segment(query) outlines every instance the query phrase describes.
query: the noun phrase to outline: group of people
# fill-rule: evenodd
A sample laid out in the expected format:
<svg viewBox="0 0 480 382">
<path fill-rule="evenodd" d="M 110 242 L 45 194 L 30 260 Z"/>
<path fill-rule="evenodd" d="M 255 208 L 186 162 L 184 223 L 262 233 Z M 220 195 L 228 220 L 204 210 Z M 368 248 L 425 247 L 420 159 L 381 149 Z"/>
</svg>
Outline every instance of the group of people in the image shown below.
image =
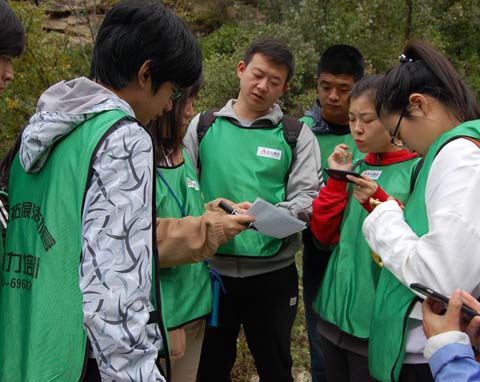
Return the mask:
<svg viewBox="0 0 480 382">
<path fill-rule="evenodd" d="M 461 312 L 462 303 L 480 312 L 480 262 L 475 262 L 479 218 L 476 188 L 480 180 L 480 106 L 447 59 L 425 42 L 409 40 L 397 64 L 384 74 L 366 76 L 362 54 L 350 45 L 334 45 L 324 50 L 317 67 L 317 101 L 301 120 L 285 115 L 278 103 L 294 74 L 295 59 L 287 44 L 272 37 L 253 40 L 236 68 L 239 85 L 238 97 L 227 101 L 222 108 L 194 114 L 194 101 L 203 85 L 201 47 L 184 23 L 157 0 L 122 0 L 107 13 L 96 38 L 89 75 L 53 85 L 40 96 L 36 111 L 0 165 L 1 220 L 5 233 L 0 255 L 0 381 L 128 381 L 229 382 L 237 351 L 237 338 L 242 327 L 261 382 L 292 382 L 291 334 L 298 307 L 298 279 L 294 256 L 303 245 L 303 293 L 313 381 L 474 381 L 480 379 L 480 369 L 471 346 L 479 345 L 480 317 L 467 322 Z M 309 225 L 302 233 L 278 240 L 250 229 L 256 218 L 244 213 L 258 196 Z M 26 38 L 21 22 L 5 1 L 0 0 L 0 94 L 13 79 L 12 59 L 23 52 Z M 429 299 L 423 305 L 409 286 L 419 282 L 452 297 L 447 308 Z M 232 205 L 240 214 L 226 214 L 219 206 L 220 200 Z M 328 177 L 326 169 L 348 172 L 342 177 Z"/>
</svg>

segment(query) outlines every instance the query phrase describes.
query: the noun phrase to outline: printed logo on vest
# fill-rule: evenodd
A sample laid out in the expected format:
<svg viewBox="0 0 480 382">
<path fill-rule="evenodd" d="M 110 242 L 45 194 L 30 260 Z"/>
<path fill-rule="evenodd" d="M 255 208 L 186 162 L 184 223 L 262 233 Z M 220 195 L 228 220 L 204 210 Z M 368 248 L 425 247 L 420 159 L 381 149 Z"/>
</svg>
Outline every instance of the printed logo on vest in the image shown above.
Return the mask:
<svg viewBox="0 0 480 382">
<path fill-rule="evenodd" d="M 366 175 L 367 176 L 373 180 L 375 180 L 379 179 L 382 173 L 382 171 L 380 170 L 366 170 L 362 172 L 362 175 Z"/>
<path fill-rule="evenodd" d="M 193 180 L 188 177 L 186 179 L 187 183 L 187 187 L 189 188 L 193 188 L 194 190 L 199 191 L 200 189 L 198 183 L 194 180 Z"/>
<path fill-rule="evenodd" d="M 257 156 L 265 157 L 274 159 L 279 160 L 281 160 L 282 152 L 281 150 L 278 150 L 270 148 L 262 147 L 258 147 L 257 152 Z"/>
</svg>

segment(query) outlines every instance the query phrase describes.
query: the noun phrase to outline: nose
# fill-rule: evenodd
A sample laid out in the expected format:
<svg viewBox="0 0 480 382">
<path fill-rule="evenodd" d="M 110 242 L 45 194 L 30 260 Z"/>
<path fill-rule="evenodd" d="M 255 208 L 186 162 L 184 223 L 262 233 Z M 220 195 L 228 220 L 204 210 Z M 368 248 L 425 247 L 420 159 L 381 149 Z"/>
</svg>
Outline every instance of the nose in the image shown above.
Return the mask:
<svg viewBox="0 0 480 382">
<path fill-rule="evenodd" d="M 356 133 L 358 135 L 362 135 L 364 131 L 364 127 L 362 122 L 361 121 L 357 119 L 357 120 L 349 122 L 352 128 L 352 131 Z"/>
<path fill-rule="evenodd" d="M 4 62 L 2 70 L 2 80 L 5 82 L 12 81 L 14 78 L 13 66 L 11 60 Z"/>
<path fill-rule="evenodd" d="M 268 78 L 263 78 L 259 80 L 258 80 L 257 84 L 257 88 L 263 92 L 266 92 L 268 89 Z"/>
<path fill-rule="evenodd" d="M 193 103 L 193 102 L 189 101 L 191 102 L 187 102 L 186 106 L 185 104 L 184 117 L 187 121 L 188 120 L 192 118 L 194 114 Z"/>
<path fill-rule="evenodd" d="M 329 97 L 330 101 L 338 101 L 339 99 L 339 95 L 337 89 L 334 87 L 333 87 L 329 94 Z"/>
</svg>

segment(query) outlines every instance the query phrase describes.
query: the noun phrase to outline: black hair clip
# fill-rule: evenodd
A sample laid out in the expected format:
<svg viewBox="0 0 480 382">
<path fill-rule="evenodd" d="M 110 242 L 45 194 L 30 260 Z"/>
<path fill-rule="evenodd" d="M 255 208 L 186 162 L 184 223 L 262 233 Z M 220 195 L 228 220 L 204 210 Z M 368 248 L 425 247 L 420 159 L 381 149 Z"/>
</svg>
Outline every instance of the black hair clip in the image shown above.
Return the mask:
<svg viewBox="0 0 480 382">
<path fill-rule="evenodd" d="M 407 57 L 403 52 L 399 57 L 400 64 L 401 63 L 412 62 L 414 61 L 410 58 L 407 58 Z"/>
</svg>

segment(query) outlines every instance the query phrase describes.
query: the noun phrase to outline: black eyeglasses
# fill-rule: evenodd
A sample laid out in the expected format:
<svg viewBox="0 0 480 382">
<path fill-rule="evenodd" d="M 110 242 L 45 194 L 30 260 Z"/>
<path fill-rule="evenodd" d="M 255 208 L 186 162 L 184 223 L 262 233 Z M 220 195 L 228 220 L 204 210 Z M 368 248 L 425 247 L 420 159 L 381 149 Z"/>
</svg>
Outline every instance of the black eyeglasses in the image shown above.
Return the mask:
<svg viewBox="0 0 480 382">
<path fill-rule="evenodd" d="M 184 90 L 179 87 L 178 86 L 174 84 L 174 89 L 170 97 L 171 101 L 174 102 L 181 98 L 184 94 Z"/>
<path fill-rule="evenodd" d="M 392 145 L 400 147 L 405 147 L 405 144 L 401 143 L 397 143 L 398 139 L 397 137 L 401 122 L 405 114 L 406 110 L 408 106 L 408 102 L 403 108 L 396 126 L 394 130 L 393 134 L 391 134 L 391 141 L 390 141 Z"/>
</svg>

